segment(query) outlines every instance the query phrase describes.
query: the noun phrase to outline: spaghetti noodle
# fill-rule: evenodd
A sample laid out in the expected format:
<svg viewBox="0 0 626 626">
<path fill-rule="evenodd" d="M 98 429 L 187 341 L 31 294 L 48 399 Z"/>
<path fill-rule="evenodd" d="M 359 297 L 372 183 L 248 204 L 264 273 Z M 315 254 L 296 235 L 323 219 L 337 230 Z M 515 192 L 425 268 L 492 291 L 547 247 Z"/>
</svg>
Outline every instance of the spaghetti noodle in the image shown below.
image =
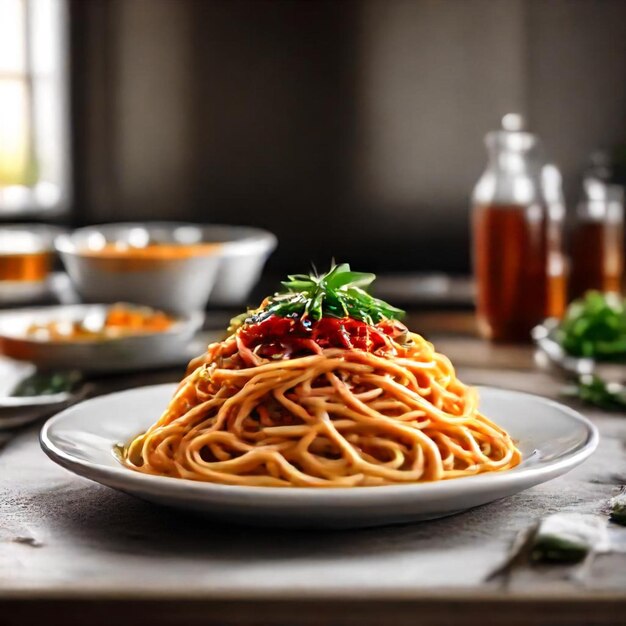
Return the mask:
<svg viewBox="0 0 626 626">
<path fill-rule="evenodd" d="M 399 322 L 382 316 L 376 324 L 349 317 L 339 318 L 321 315 L 316 321 L 305 314 L 282 317 L 271 311 L 271 300 L 267 301 L 224 341 L 210 345 L 206 353 L 193 361 L 161 419 L 126 447 L 123 462 L 135 471 L 233 485 L 263 486 L 336 487 L 371 486 L 446 479 L 509 469 L 520 463 L 521 456 L 509 435 L 479 412 L 477 392 L 459 381 L 450 361 L 419 335 L 411 333 Z"/>
</svg>

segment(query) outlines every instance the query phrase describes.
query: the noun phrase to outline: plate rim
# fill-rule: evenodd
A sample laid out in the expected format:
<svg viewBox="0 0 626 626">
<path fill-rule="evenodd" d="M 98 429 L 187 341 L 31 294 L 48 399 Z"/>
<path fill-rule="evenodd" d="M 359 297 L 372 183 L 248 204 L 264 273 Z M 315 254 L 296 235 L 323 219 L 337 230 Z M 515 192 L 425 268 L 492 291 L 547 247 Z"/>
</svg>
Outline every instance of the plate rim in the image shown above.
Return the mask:
<svg viewBox="0 0 626 626">
<path fill-rule="evenodd" d="M 520 396 L 547 404 L 558 409 L 586 429 L 586 439 L 577 450 L 544 465 L 513 469 L 501 472 L 493 472 L 444 480 L 364 487 L 332 487 L 327 488 L 250 486 L 230 485 L 139 473 L 127 468 L 104 465 L 75 457 L 58 447 L 50 438 L 49 431 L 70 413 L 95 403 L 104 402 L 111 396 L 131 395 L 139 390 L 146 392 L 168 388 L 173 392 L 178 383 L 164 383 L 140 386 L 87 399 L 64 409 L 46 421 L 39 432 L 39 443 L 45 454 L 55 463 L 81 477 L 109 486 L 113 478 L 120 489 L 125 485 L 138 487 L 143 492 L 154 496 L 176 493 L 197 497 L 204 495 L 219 496 L 225 502 L 234 500 L 240 502 L 248 498 L 263 497 L 268 504 L 298 503 L 299 498 L 306 497 L 309 504 L 319 501 L 330 502 L 334 505 L 348 504 L 353 505 L 361 503 L 371 505 L 377 500 L 392 499 L 399 496 L 438 495 L 444 498 L 453 495 L 461 484 L 465 486 L 465 492 L 481 493 L 485 488 L 524 485 L 533 486 L 557 477 L 579 465 L 593 454 L 597 448 L 600 438 L 598 429 L 589 419 L 574 409 L 552 399 L 526 392 L 482 385 L 475 385 L 479 392 L 485 390 L 496 395 L 509 395 Z M 102 477 L 109 482 L 101 482 Z M 114 457 L 113 447 L 110 455 Z"/>
</svg>

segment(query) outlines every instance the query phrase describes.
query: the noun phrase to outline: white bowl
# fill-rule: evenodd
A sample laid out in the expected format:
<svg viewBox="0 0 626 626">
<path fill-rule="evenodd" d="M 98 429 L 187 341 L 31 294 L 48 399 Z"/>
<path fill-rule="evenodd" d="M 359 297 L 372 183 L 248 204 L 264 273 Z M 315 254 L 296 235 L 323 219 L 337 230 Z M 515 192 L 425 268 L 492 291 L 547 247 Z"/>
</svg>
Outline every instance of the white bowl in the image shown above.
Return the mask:
<svg viewBox="0 0 626 626">
<path fill-rule="evenodd" d="M 219 252 L 220 263 L 215 283 L 209 298 L 209 303 L 213 305 L 234 306 L 244 304 L 252 289 L 259 279 L 266 261 L 277 245 L 277 240 L 275 236 L 267 231 L 257 228 L 238 226 L 211 225 L 203 227 L 212 240 L 224 243 Z"/>
<path fill-rule="evenodd" d="M 266 231 L 245 227 L 168 222 L 122 223 L 85 227 L 57 238 L 56 246 L 72 281 L 81 298 L 89 302 L 114 302 L 122 300 L 144 304 L 173 311 L 183 312 L 203 309 L 208 302 L 220 305 L 237 305 L 243 302 L 258 279 L 267 258 L 276 246 L 276 238 Z M 107 243 L 122 242 L 138 245 L 148 241 L 183 244 L 220 243 L 219 247 L 205 254 L 173 259 L 151 259 L 139 263 L 136 259 L 104 258 L 92 254 Z"/>
<path fill-rule="evenodd" d="M 0 305 L 4 306 L 24 304 L 46 298 L 52 290 L 51 280 L 51 272 L 55 254 L 54 241 L 57 236 L 67 231 L 63 228 L 46 224 L 1 224 L 0 229 L 0 261 L 4 255 L 16 256 L 25 256 L 43 254 L 49 255 L 49 270 L 40 279 L 18 280 L 12 280 L 0 279 Z"/>
</svg>

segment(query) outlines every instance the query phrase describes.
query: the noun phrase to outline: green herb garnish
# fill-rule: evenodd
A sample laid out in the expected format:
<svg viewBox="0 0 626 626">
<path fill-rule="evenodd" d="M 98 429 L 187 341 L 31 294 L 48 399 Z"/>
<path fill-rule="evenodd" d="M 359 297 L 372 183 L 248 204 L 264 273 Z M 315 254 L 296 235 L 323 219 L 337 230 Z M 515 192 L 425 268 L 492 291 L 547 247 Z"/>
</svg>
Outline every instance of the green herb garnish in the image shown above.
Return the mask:
<svg viewBox="0 0 626 626">
<path fill-rule="evenodd" d="M 612 360 L 626 358 L 626 303 L 618 294 L 612 293 L 605 294 L 595 291 L 590 291 L 585 294 L 584 298 L 572 302 L 568 308 L 564 318 L 558 328 L 556 338 L 566 352 L 574 356 Z"/>
<path fill-rule="evenodd" d="M 45 395 L 52 395 L 71 391 L 80 380 L 80 373 L 73 371 L 68 372 L 58 372 L 54 373 L 38 372 L 22 380 L 13 390 L 11 395 L 15 397 L 33 397 Z"/>
<path fill-rule="evenodd" d="M 246 321 L 259 321 L 270 315 L 276 315 L 282 317 L 297 317 L 314 321 L 327 317 L 349 317 L 372 325 L 386 319 L 399 319 L 404 315 L 404 311 L 370 295 L 366 290 L 376 278 L 373 273 L 352 272 L 348 264 L 332 265 L 329 272 L 321 275 L 313 274 L 306 275 L 302 274 L 290 275 L 287 281 L 281 282 L 285 290 L 269 298 L 260 309 L 251 314 L 246 314 Z"/>
</svg>

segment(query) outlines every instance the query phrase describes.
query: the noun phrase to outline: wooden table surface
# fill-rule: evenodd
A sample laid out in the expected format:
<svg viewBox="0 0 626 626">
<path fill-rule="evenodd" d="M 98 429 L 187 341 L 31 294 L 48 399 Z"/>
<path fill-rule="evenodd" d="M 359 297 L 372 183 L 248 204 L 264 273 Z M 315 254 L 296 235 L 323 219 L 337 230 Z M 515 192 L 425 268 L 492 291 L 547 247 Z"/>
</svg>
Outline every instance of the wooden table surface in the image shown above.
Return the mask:
<svg viewBox="0 0 626 626">
<path fill-rule="evenodd" d="M 626 624 L 626 528 L 610 527 L 613 552 L 597 555 L 583 566 L 518 567 L 505 576 L 489 577 L 505 560 L 515 538 L 543 516 L 562 510 L 605 515 L 607 502 L 626 481 L 626 415 L 605 413 L 570 402 L 598 425 L 602 438 L 598 451 L 585 464 L 565 476 L 512 497 L 449 518 L 417 524 L 355 531 L 281 531 L 219 525 L 207 519 L 158 507 L 79 478 L 53 464 L 38 448 L 38 424 L 18 432 L 0 451 L 0 624 L 40 624 L 43 618 L 52 623 L 91 625 L 111 624 L 335 624 L 384 625 L 465 623 L 470 624 Z M 562 381 L 536 367 L 532 347 L 491 345 L 475 338 L 469 312 L 413 314 L 408 324 L 434 341 L 437 349 L 450 355 L 464 381 L 527 391 L 557 399 Z M 106 379 L 97 383 L 98 392 L 177 379 L 179 370 Z"/>
</svg>

